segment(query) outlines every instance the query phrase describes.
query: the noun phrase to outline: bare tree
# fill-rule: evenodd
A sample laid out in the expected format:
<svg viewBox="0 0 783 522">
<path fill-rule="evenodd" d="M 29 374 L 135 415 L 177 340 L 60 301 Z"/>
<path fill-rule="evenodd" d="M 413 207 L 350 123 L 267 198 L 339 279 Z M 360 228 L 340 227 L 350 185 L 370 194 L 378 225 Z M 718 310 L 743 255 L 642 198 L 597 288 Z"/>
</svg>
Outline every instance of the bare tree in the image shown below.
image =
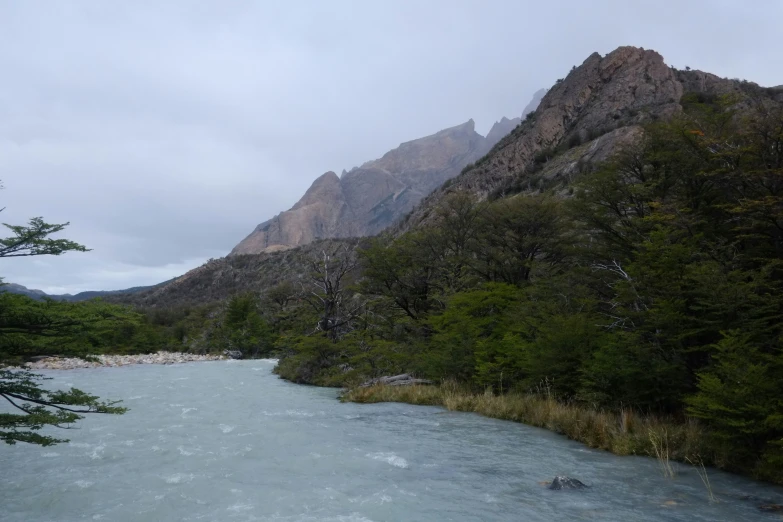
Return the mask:
<svg viewBox="0 0 783 522">
<path fill-rule="evenodd" d="M 358 267 L 355 245 L 341 245 L 331 251 L 323 250 L 320 257 L 312 259 L 310 263 L 311 272 L 309 276 L 309 284 L 301 283 L 301 290 L 300 297 L 312 307 L 318 315 L 316 330 L 324 332 L 331 340 L 336 341 L 343 335 L 353 329 L 353 324 L 361 314 L 364 304 L 357 296 L 349 294 L 346 287 Z"/>
</svg>

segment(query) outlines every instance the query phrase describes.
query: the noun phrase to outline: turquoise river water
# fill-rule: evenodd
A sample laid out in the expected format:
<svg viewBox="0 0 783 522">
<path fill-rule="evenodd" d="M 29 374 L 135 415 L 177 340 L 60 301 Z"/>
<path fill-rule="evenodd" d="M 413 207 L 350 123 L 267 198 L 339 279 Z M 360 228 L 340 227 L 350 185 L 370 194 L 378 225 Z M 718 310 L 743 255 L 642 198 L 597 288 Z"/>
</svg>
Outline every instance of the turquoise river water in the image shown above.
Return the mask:
<svg viewBox="0 0 783 522">
<path fill-rule="evenodd" d="M 134 521 L 569 521 L 699 521 L 782 520 L 780 515 L 759 511 L 759 504 L 783 503 L 782 489 L 709 469 L 709 478 L 719 502 L 711 502 L 695 469 L 680 465 L 675 479 L 664 478 L 655 459 L 618 456 L 591 449 L 544 430 L 475 415 L 401 404 L 345 405 L 336 400 L 337 390 L 293 385 L 272 375 L 273 360 L 207 362 L 165 366 L 149 365 L 47 372 L 53 387 L 75 386 L 106 398 L 121 398 L 131 410 L 123 416 L 91 415 L 74 430 L 55 432 L 71 442 L 46 448 L 22 444 L 0 446 L 0 520 L 5 522 Z M 586 490 L 550 491 L 541 483 L 566 474 L 591 486 Z"/>
</svg>

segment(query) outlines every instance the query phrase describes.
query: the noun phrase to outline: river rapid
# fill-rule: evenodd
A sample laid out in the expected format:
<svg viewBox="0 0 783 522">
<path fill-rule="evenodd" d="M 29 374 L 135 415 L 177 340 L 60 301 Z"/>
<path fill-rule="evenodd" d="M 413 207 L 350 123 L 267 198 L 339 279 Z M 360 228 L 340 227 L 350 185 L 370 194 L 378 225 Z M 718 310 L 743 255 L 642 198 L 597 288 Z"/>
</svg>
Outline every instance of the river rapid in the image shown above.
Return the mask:
<svg viewBox="0 0 783 522">
<path fill-rule="evenodd" d="M 23 444 L 0 446 L 0 519 L 5 522 L 134 521 L 520 521 L 708 521 L 781 520 L 780 514 L 760 512 L 759 504 L 783 503 L 782 489 L 709 469 L 709 479 L 719 503 L 712 503 L 695 469 L 680 465 L 675 479 L 664 478 L 655 459 L 618 456 L 591 449 L 545 430 L 470 414 L 402 404 L 340 404 L 336 390 L 293 385 L 271 374 L 275 361 L 256 360 L 133 366 L 41 372 L 53 378 L 48 387 L 74 386 L 107 399 L 122 399 L 131 410 L 123 416 L 89 415 L 75 430 L 54 432 L 72 442 L 44 448 Z M 591 486 L 586 490 L 549 491 L 543 483 L 557 475 L 569 475 Z"/>
</svg>

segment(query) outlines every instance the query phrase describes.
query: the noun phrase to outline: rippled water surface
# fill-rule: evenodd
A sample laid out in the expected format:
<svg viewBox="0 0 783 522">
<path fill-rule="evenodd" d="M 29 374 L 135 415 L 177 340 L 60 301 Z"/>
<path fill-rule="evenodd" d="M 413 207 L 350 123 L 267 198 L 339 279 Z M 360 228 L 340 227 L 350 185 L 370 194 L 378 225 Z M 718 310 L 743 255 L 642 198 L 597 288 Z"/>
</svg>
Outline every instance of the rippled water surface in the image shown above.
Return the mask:
<svg viewBox="0 0 783 522">
<path fill-rule="evenodd" d="M 44 448 L 28 445 L 0 446 L 0 519 L 6 522 L 101 520 L 114 522 L 135 521 L 475 521 L 499 520 L 686 521 L 780 520 L 780 516 L 758 511 L 759 504 L 783 501 L 782 490 L 712 470 L 709 477 L 720 503 L 710 503 L 698 474 L 683 466 L 674 480 L 664 478 L 653 459 L 619 457 L 585 447 L 543 430 L 468 414 L 446 412 L 438 408 L 391 404 L 367 405 L 342 404 L 335 400 L 336 391 L 289 384 L 270 374 L 274 361 L 196 363 L 167 366 L 141 366 L 50 372 L 57 387 L 72 385 L 108 398 L 123 398 L 132 411 L 123 416 L 90 415 L 77 430 L 56 433 L 70 437 L 71 443 Z M 592 486 L 584 491 L 550 491 L 540 483 L 564 473 Z"/>
</svg>

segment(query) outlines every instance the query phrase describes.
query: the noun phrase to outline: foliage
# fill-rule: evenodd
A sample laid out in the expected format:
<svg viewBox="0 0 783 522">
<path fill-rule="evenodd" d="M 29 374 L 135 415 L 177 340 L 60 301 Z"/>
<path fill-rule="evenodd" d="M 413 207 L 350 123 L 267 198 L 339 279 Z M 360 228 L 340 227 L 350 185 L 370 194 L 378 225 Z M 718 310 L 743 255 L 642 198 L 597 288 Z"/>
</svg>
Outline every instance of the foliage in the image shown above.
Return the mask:
<svg viewBox="0 0 783 522">
<path fill-rule="evenodd" d="M 63 230 L 69 224 L 46 224 L 41 217 L 31 218 L 28 225 L 16 225 L 2 224 L 14 234 L 10 238 L 0 238 L 0 257 L 22 257 L 42 255 L 59 255 L 71 251 L 88 251 L 86 247 L 72 241 L 64 239 L 54 239 L 49 236 Z"/>
<path fill-rule="evenodd" d="M 84 413 L 123 414 L 127 408 L 116 406 L 117 402 L 103 402 L 97 397 L 74 388 L 67 391 L 49 391 L 42 388 L 41 383 L 46 377 L 27 371 L 0 369 L 0 395 L 16 409 L 23 413 L 0 413 L 0 440 L 10 444 L 24 442 L 45 446 L 68 441 L 36 432 L 47 426 L 65 428 L 83 418 Z"/>
<path fill-rule="evenodd" d="M 244 357 L 254 358 L 269 355 L 274 348 L 275 335 L 266 319 L 262 315 L 259 309 L 258 299 L 251 294 L 241 294 L 233 297 L 229 300 L 217 327 L 210 332 L 210 344 L 218 350 L 224 349 L 240 351 Z"/>
</svg>

